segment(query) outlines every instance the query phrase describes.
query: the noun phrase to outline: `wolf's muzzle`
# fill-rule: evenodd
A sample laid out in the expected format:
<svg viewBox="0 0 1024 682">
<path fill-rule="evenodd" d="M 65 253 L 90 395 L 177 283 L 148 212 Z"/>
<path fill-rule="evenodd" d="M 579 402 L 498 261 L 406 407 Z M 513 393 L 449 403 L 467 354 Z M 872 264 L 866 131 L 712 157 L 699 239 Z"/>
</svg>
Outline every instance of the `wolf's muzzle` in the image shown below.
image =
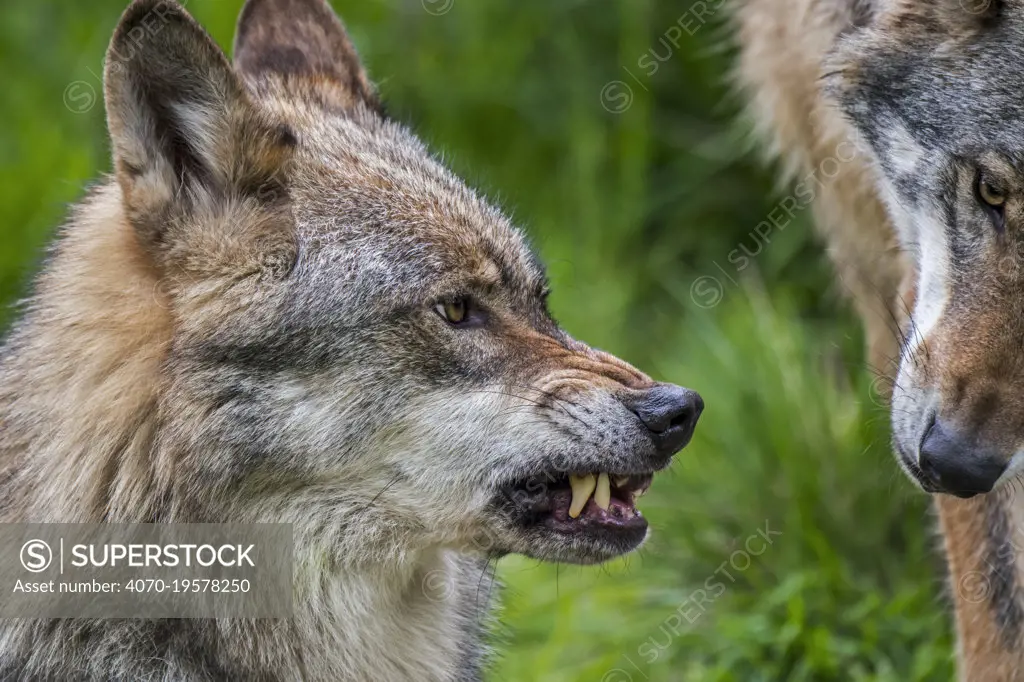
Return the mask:
<svg viewBox="0 0 1024 682">
<path fill-rule="evenodd" d="M 924 436 L 920 449 L 919 466 L 922 473 L 939 490 L 965 499 L 991 491 L 1007 467 L 1008 461 L 994 453 L 976 445 L 970 435 L 949 426 L 940 420 L 936 420 Z"/>
<path fill-rule="evenodd" d="M 691 390 L 672 384 L 657 384 L 640 395 L 627 406 L 640 420 L 648 430 L 659 456 L 668 457 L 682 449 L 691 439 L 700 416 L 704 408 L 704 402 L 699 394 Z"/>
</svg>

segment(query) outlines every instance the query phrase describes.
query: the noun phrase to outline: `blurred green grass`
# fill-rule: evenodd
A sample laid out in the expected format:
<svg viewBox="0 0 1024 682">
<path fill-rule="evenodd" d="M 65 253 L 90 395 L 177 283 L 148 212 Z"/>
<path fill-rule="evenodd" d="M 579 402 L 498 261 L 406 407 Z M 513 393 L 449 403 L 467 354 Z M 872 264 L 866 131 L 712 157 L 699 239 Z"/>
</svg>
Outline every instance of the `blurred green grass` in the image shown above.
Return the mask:
<svg viewBox="0 0 1024 682">
<path fill-rule="evenodd" d="M 505 583 L 499 658 L 490 679 L 551 681 L 949 680 L 953 646 L 928 502 L 905 482 L 889 456 L 887 418 L 862 359 L 860 331 L 835 289 L 805 213 L 766 240 L 751 235 L 779 199 L 770 171 L 759 167 L 738 117 L 738 104 L 726 86 L 730 49 L 723 15 L 695 27 L 689 5 L 658 0 L 407 0 L 334 0 L 395 116 L 413 126 L 461 175 L 496 199 L 526 229 L 551 269 L 554 311 L 571 333 L 641 365 L 655 376 L 699 389 L 709 405 L 694 441 L 641 504 L 655 532 L 643 552 L 602 568 L 555 567 L 513 557 L 499 567 Z M 23 290 L 68 206 L 109 165 L 99 81 L 106 42 L 125 3 L 10 0 L 0 8 L 0 55 L 5 100 L 0 115 L 0 301 L 12 303 Z M 187 6 L 223 45 L 229 46 L 241 0 L 191 0 Z M 758 253 L 741 273 L 729 262 L 728 253 L 742 247 Z M 667 41 L 672 25 L 688 27 Z"/>
</svg>

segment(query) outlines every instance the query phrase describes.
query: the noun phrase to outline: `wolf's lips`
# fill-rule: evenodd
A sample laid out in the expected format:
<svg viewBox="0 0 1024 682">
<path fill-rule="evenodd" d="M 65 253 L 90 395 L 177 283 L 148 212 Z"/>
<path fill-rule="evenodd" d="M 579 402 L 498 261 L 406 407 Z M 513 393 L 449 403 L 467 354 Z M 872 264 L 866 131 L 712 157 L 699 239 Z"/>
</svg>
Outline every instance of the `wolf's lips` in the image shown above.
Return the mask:
<svg viewBox="0 0 1024 682">
<path fill-rule="evenodd" d="M 636 506 L 636 500 L 646 492 L 653 478 L 653 474 L 621 475 L 602 473 L 577 475 L 562 477 L 546 485 L 543 490 L 527 497 L 522 497 L 516 502 L 521 512 L 525 512 L 529 523 L 539 523 L 561 534 L 585 533 L 589 530 L 598 530 L 639 532 L 641 542 L 646 531 L 647 522 Z"/>
</svg>

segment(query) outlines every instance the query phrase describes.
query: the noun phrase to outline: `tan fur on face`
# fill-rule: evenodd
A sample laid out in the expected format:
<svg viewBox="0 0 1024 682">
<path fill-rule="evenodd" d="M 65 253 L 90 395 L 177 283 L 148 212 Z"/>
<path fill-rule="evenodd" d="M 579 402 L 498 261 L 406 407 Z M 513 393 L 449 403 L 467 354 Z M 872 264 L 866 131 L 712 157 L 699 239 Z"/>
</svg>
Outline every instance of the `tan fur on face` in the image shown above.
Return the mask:
<svg viewBox="0 0 1024 682">
<path fill-rule="evenodd" d="M 936 386 L 942 418 L 973 436 L 978 444 L 998 452 L 1007 461 L 1024 446 L 1024 397 L 1020 390 L 1022 372 L 1019 361 L 1019 336 L 1007 322 L 1008 312 L 1013 306 L 1012 300 L 993 304 L 1004 299 L 992 293 L 968 308 L 949 311 L 943 324 L 925 339 L 918 353 L 916 382 Z"/>
</svg>

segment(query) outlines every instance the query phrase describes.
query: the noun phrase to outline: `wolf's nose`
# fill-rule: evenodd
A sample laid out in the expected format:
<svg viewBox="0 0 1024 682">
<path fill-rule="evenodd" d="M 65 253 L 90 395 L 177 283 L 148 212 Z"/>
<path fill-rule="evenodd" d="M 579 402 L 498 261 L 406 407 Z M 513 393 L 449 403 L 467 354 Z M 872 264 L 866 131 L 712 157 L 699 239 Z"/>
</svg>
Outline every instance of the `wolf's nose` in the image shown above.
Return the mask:
<svg viewBox="0 0 1024 682">
<path fill-rule="evenodd" d="M 660 455 L 671 455 L 683 448 L 691 438 L 698 420 L 704 408 L 703 400 L 696 392 L 679 386 L 668 384 L 658 384 L 646 392 L 631 408 L 649 431 Z"/>
<path fill-rule="evenodd" d="M 943 491 L 964 498 L 991 491 L 996 482 L 1006 469 L 1008 463 L 993 453 L 988 452 L 973 445 L 970 438 L 937 419 L 925 436 L 921 446 L 919 464 L 923 474 Z"/>
</svg>

